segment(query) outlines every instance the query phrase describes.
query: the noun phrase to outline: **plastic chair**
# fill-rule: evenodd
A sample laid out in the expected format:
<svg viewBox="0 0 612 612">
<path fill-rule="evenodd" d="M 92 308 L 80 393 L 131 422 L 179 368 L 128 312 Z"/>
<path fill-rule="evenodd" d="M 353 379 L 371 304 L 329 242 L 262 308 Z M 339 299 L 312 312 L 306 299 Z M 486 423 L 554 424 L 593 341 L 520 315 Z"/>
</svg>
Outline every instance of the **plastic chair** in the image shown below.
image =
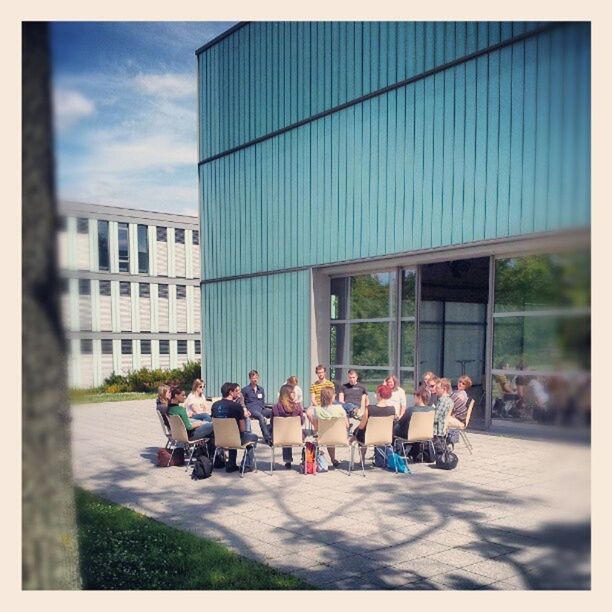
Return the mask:
<svg viewBox="0 0 612 612">
<path fill-rule="evenodd" d="M 461 427 L 456 428 L 462 440 L 468 449 L 471 455 L 473 453 L 473 449 L 472 445 L 467 436 L 465 432 L 469 424 L 474 406 L 475 406 L 475 400 L 471 399 L 468 406 L 466 417 L 465 424 Z"/>
<path fill-rule="evenodd" d="M 435 410 L 430 410 L 425 412 L 415 412 L 411 415 L 407 436 L 407 438 L 396 437 L 395 439 L 401 443 L 404 460 L 407 466 L 406 449 L 407 446 L 415 443 L 430 443 L 433 456 L 435 456 L 435 448 L 433 443 L 434 431 L 434 426 Z"/>
<path fill-rule="evenodd" d="M 274 470 L 275 456 L 275 449 L 279 447 L 303 448 L 304 446 L 300 416 L 296 416 L 286 417 L 273 417 L 271 453 L 271 466 L 270 475 L 272 475 Z"/>
<path fill-rule="evenodd" d="M 240 432 L 237 421 L 233 418 L 214 418 L 213 416 L 212 421 L 215 440 L 215 452 L 213 456 L 213 465 L 218 452 L 222 450 L 244 450 L 246 455 L 247 448 L 255 443 L 252 442 L 241 443 Z M 241 479 L 244 473 L 246 462 L 243 457 L 242 465 L 240 472 Z M 253 451 L 254 469 L 257 467 L 255 455 Z"/>
<path fill-rule="evenodd" d="M 363 476 L 366 476 L 365 472 L 364 455 L 360 450 L 364 448 L 379 446 L 384 446 L 385 450 L 393 445 L 393 429 L 394 415 L 385 416 L 369 417 L 366 425 L 364 442 L 362 443 L 355 439 L 351 447 L 351 458 L 350 463 L 351 469 L 354 463 L 353 459 L 355 446 L 359 449 L 360 458 Z M 398 473 L 397 464 L 395 470 Z"/>
<path fill-rule="evenodd" d="M 345 423 L 345 419 L 340 417 L 331 419 L 322 419 L 318 420 L 318 435 L 316 443 L 318 452 L 319 447 L 323 446 L 328 447 L 344 447 L 351 448 L 351 447 Z M 349 461 L 349 467 L 348 474 L 350 477 L 351 471 L 351 465 Z"/>
<path fill-rule="evenodd" d="M 185 471 L 189 469 L 196 447 L 208 441 L 208 438 L 203 438 L 194 440 L 190 440 L 183 421 L 179 415 L 167 415 L 169 421 L 172 439 L 175 443 L 179 443 L 191 450 Z M 172 451 L 172 454 L 169 463 L 170 464 L 175 449 L 178 444 L 176 444 Z"/>
<path fill-rule="evenodd" d="M 158 416 L 163 433 L 167 440 L 165 447 L 168 451 L 172 445 L 172 438 L 171 433 L 168 427 L 165 422 L 163 417 L 160 411 L 156 409 L 157 416 Z"/>
</svg>

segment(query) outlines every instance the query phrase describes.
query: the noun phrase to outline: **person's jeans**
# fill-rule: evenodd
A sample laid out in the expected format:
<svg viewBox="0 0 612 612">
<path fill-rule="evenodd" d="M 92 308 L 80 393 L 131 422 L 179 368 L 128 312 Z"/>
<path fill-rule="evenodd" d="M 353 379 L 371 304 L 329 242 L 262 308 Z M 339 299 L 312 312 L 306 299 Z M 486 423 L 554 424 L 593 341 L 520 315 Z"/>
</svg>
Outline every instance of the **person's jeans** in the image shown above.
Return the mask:
<svg viewBox="0 0 612 612">
<path fill-rule="evenodd" d="M 245 462 L 245 468 L 252 467 L 254 463 L 254 451 L 258 438 L 259 437 L 255 434 L 245 431 L 240 434 L 241 444 L 250 442 L 254 443 L 245 451 L 241 464 L 242 469 L 242 462 Z M 237 460 L 237 449 L 230 449 L 228 453 L 228 463 L 229 467 L 236 466 Z"/>
<path fill-rule="evenodd" d="M 191 430 L 189 437 L 191 441 L 192 440 L 207 438 L 211 435 L 213 431 L 213 427 L 212 422 L 205 421 L 205 422 L 194 430 Z"/>
<path fill-rule="evenodd" d="M 338 402 L 343 408 L 346 412 L 349 417 L 351 416 L 358 407 L 358 406 L 350 402 L 342 403 Z"/>
<path fill-rule="evenodd" d="M 210 422 L 212 421 L 212 416 L 206 413 L 198 413 L 189 418 L 193 419 Z"/>
<path fill-rule="evenodd" d="M 272 412 L 269 408 L 265 408 L 260 412 L 251 412 L 251 418 L 256 419 L 259 423 L 265 443 L 271 442 L 271 436 L 268 424 L 267 423 L 266 417 L 272 417 Z"/>
</svg>

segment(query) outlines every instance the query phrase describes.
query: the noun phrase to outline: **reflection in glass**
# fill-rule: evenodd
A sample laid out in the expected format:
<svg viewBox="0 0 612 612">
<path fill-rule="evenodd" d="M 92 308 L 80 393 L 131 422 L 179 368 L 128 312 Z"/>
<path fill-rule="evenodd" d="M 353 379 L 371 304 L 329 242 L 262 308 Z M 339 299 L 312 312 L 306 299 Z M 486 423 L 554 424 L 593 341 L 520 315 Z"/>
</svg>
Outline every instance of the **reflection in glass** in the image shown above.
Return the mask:
<svg viewBox="0 0 612 612">
<path fill-rule="evenodd" d="M 120 272 L 129 272 L 129 232 L 127 223 L 118 223 L 119 269 Z"/>
<path fill-rule="evenodd" d="M 138 263 L 139 273 L 144 274 L 149 274 L 149 259 L 148 236 L 147 226 L 138 224 L 137 228 L 138 250 Z"/>
<path fill-rule="evenodd" d="M 401 311 L 401 317 L 415 317 L 416 286 L 415 279 L 416 274 L 415 270 L 402 270 L 402 279 L 401 290 L 402 294 Z"/>
<path fill-rule="evenodd" d="M 98 220 L 98 256 L 99 270 L 104 271 L 109 271 L 109 221 Z"/>
<path fill-rule="evenodd" d="M 492 418 L 512 419 L 575 427 L 590 425 L 591 406 L 590 393 L 590 373 L 562 374 L 553 374 L 546 376 L 531 374 L 526 370 L 517 374 L 501 373 L 492 376 Z"/>
<path fill-rule="evenodd" d="M 407 370 L 400 370 L 400 385 L 406 393 L 407 399 L 407 405 L 412 406 L 414 403 L 412 396 L 414 392 L 414 372 Z"/>
<path fill-rule="evenodd" d="M 350 277 L 350 319 L 359 319 L 384 318 L 391 317 L 394 311 L 392 297 L 393 291 L 391 283 L 395 276 L 392 272 Z"/>
<path fill-rule="evenodd" d="M 332 324 L 330 330 L 330 364 L 344 364 L 348 362 L 345 359 L 345 352 L 344 348 L 345 342 L 345 324 Z"/>
<path fill-rule="evenodd" d="M 351 350 L 350 363 L 356 365 L 381 366 L 389 367 L 391 350 L 390 327 L 389 323 L 355 323 L 350 325 L 350 344 Z"/>
<path fill-rule="evenodd" d="M 400 367 L 414 367 L 415 343 L 415 324 L 412 322 L 401 322 L 401 356 Z"/>
<path fill-rule="evenodd" d="M 330 287 L 331 291 L 330 302 L 330 318 L 333 320 L 343 320 L 347 318 L 348 292 L 350 279 L 347 277 L 331 279 Z"/>
<path fill-rule="evenodd" d="M 587 251 L 569 254 L 555 255 L 537 255 L 497 260 L 495 276 L 495 312 L 525 311 L 555 308 L 584 308 L 590 306 L 590 255 Z"/>
<path fill-rule="evenodd" d="M 527 368 L 544 371 L 559 370 L 590 370 L 590 316 L 571 317 L 531 316 L 528 317 L 496 317 L 494 328 L 494 367 L 501 369 Z"/>
</svg>

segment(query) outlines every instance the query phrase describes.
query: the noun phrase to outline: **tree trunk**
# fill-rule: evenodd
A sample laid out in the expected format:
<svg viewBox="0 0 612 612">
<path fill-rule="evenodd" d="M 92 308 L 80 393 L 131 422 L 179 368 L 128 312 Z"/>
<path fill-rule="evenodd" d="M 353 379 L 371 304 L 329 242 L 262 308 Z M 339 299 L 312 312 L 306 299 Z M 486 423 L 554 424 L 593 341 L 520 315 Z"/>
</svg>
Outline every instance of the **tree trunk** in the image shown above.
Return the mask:
<svg viewBox="0 0 612 612">
<path fill-rule="evenodd" d="M 46 23 L 25 23 L 22 32 L 22 163 L 22 350 L 22 442 L 22 577 L 24 589 L 79 589 L 80 585 L 70 443 L 70 418 L 66 376 L 65 349 L 59 309 L 58 280 L 56 265 L 56 209 L 54 193 L 49 65 L 48 32 Z"/>
</svg>

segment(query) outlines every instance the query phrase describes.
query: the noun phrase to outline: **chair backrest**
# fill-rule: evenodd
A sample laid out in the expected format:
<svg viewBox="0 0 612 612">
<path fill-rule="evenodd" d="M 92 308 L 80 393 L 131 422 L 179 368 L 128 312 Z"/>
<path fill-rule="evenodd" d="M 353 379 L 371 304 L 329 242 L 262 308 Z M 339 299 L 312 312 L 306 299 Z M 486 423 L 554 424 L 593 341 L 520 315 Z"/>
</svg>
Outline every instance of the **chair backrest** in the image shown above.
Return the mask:
<svg viewBox="0 0 612 612">
<path fill-rule="evenodd" d="M 158 416 L 162 429 L 163 432 L 165 436 L 169 436 L 170 432 L 168 427 L 165 422 L 163 416 L 160 411 L 156 409 L 156 412 Z"/>
<path fill-rule="evenodd" d="M 171 434 L 172 439 L 179 442 L 189 442 L 189 440 L 186 428 L 180 416 L 176 415 L 172 415 L 168 414 L 167 417 L 169 421 Z"/>
<path fill-rule="evenodd" d="M 233 418 L 212 418 L 213 428 L 216 446 L 222 448 L 241 448 L 240 433 L 237 421 Z"/>
<path fill-rule="evenodd" d="M 365 435 L 365 445 L 383 445 L 392 444 L 393 438 L 393 426 L 394 416 L 390 415 L 386 416 L 369 417 L 367 421 Z"/>
<path fill-rule="evenodd" d="M 473 408 L 474 408 L 475 404 L 475 400 L 471 399 L 468 405 L 468 406 L 465 423 L 465 426 L 466 430 L 469 424 Z"/>
<path fill-rule="evenodd" d="M 296 416 L 282 417 L 273 417 L 273 445 L 278 446 L 301 445 L 303 441 L 302 436 L 301 420 L 300 416 L 294 415 Z"/>
<path fill-rule="evenodd" d="M 348 435 L 346 427 L 346 423 L 344 418 L 338 417 L 340 418 L 328 419 L 320 419 L 318 422 L 318 444 L 325 446 L 348 446 Z"/>
<path fill-rule="evenodd" d="M 414 442 L 431 440 L 433 437 L 435 411 L 433 410 L 423 412 L 413 412 L 410 420 L 407 438 L 409 442 Z"/>
</svg>

